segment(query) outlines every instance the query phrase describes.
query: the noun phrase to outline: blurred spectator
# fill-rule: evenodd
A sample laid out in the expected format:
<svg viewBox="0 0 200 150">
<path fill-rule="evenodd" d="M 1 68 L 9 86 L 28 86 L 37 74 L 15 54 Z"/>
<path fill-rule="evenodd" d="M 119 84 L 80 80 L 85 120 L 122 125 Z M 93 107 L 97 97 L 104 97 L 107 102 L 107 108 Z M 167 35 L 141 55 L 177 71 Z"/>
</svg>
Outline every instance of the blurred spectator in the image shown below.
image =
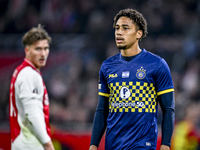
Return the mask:
<svg viewBox="0 0 200 150">
<path fill-rule="evenodd" d="M 200 112 L 199 111 L 200 107 L 199 103 L 191 103 L 185 108 L 184 119 L 176 124 L 173 136 L 172 145 L 172 150 L 197 150 L 200 143 L 200 134 L 198 124 Z"/>
</svg>

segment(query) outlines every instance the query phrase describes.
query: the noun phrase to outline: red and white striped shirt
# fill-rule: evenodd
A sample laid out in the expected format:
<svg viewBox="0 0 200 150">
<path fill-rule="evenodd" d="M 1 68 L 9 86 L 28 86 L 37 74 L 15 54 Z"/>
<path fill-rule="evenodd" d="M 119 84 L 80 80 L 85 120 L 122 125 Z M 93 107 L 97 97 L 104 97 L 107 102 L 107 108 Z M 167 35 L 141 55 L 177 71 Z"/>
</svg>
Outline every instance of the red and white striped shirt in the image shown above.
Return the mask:
<svg viewBox="0 0 200 150">
<path fill-rule="evenodd" d="M 25 58 L 23 62 L 16 68 L 14 72 L 11 80 L 10 91 L 10 101 L 9 105 L 10 123 L 12 149 L 44 149 L 43 145 L 51 140 L 51 134 L 49 122 L 49 102 L 47 90 L 41 75 L 41 73 L 29 60 Z"/>
</svg>

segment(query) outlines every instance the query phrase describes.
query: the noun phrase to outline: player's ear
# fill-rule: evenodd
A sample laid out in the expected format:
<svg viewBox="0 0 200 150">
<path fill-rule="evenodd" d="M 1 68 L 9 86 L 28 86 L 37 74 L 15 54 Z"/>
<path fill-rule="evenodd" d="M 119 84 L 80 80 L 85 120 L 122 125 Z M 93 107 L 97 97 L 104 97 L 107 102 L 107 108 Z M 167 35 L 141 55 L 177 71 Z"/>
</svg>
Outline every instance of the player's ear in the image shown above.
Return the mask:
<svg viewBox="0 0 200 150">
<path fill-rule="evenodd" d="M 28 46 L 27 45 L 24 49 L 24 50 L 26 54 L 29 50 Z"/>
<path fill-rule="evenodd" d="M 143 31 L 141 30 L 137 30 L 137 33 L 136 38 L 139 39 L 142 37 L 143 33 Z"/>
<path fill-rule="evenodd" d="M 29 51 L 30 51 L 28 46 L 27 45 L 24 49 L 26 57 L 27 56 L 29 55 Z"/>
</svg>

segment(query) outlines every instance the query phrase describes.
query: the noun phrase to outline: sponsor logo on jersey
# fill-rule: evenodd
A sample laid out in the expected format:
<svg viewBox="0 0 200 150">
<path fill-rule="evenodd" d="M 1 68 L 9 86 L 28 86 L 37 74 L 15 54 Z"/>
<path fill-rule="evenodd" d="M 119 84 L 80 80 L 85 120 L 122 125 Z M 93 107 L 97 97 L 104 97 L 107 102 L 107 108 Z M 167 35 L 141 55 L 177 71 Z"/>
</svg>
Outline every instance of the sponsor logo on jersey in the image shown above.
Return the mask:
<svg viewBox="0 0 200 150">
<path fill-rule="evenodd" d="M 137 106 L 139 107 L 143 107 L 144 106 L 144 102 L 136 102 Z"/>
<path fill-rule="evenodd" d="M 136 102 L 113 102 L 110 104 L 114 107 L 120 107 L 118 108 L 126 107 L 130 107 L 135 108 L 136 107 L 140 108 L 144 107 L 144 102 L 138 102 L 140 101 Z"/>
<path fill-rule="evenodd" d="M 128 71 L 124 71 L 126 72 L 122 72 L 122 78 L 129 78 L 130 72 Z"/>
<path fill-rule="evenodd" d="M 116 103 L 118 102 L 113 102 L 110 104 L 114 107 L 120 107 L 118 108 L 125 107 L 130 107 L 134 108 L 136 104 L 137 103 L 131 102 L 122 102 Z"/>
<path fill-rule="evenodd" d="M 109 78 L 114 78 L 118 76 L 117 74 L 109 74 Z"/>
<path fill-rule="evenodd" d="M 33 93 L 34 93 L 38 94 L 38 90 L 35 88 L 34 90 L 33 88 Z"/>
<path fill-rule="evenodd" d="M 120 91 L 120 97 L 123 99 L 128 99 L 126 98 L 130 97 L 131 93 L 129 89 L 127 87 L 123 86 Z"/>
<path fill-rule="evenodd" d="M 146 69 L 145 71 L 143 67 L 139 68 L 141 69 L 137 69 L 136 77 L 139 79 L 144 79 L 146 76 Z"/>
</svg>

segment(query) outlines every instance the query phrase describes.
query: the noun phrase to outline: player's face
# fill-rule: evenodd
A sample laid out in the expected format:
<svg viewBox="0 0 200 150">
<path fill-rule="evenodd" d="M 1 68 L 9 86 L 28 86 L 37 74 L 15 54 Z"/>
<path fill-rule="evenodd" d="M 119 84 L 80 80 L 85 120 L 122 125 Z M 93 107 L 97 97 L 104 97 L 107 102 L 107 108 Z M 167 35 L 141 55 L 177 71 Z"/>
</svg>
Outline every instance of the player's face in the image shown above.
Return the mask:
<svg viewBox="0 0 200 150">
<path fill-rule="evenodd" d="M 115 38 L 116 44 L 119 49 L 123 49 L 124 50 L 130 48 L 140 39 L 142 35 L 142 31 L 140 30 L 136 30 L 136 26 L 130 18 L 124 17 L 120 17 L 116 23 L 115 28 Z"/>
<path fill-rule="evenodd" d="M 37 69 L 41 69 L 40 68 L 45 66 L 46 64 L 47 59 L 49 54 L 49 45 L 48 40 L 40 40 L 35 43 L 31 45 L 27 46 L 26 46 L 25 50 L 26 56 L 26 58 L 32 62 L 35 66 Z"/>
</svg>

